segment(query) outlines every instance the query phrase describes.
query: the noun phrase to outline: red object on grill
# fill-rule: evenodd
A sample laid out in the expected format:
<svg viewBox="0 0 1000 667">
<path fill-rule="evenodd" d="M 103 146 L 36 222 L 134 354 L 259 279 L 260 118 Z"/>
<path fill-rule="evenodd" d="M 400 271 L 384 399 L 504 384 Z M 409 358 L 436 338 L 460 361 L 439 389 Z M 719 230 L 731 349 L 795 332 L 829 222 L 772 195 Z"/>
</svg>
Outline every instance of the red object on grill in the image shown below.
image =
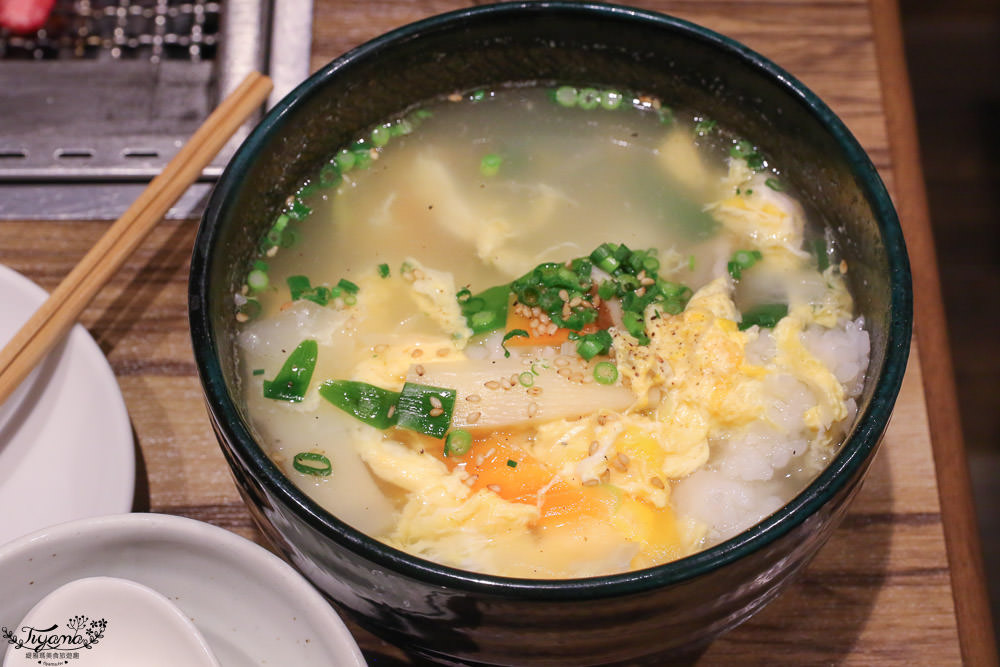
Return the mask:
<svg viewBox="0 0 1000 667">
<path fill-rule="evenodd" d="M 43 26 L 48 18 L 54 4 L 54 0 L 0 0 L 0 27 L 5 27 L 13 32 L 21 34 L 35 32 Z"/>
</svg>

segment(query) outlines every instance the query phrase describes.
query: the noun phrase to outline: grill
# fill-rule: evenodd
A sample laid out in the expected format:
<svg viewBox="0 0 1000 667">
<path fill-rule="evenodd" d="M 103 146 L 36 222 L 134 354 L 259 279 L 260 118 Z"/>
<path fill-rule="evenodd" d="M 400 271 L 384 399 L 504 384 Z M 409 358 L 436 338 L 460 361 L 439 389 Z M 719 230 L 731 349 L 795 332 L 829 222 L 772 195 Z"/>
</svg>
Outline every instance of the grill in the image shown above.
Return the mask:
<svg viewBox="0 0 1000 667">
<path fill-rule="evenodd" d="M 224 95 L 252 69 L 268 72 L 275 80 L 275 100 L 308 73 L 311 0 L 58 0 L 45 26 L 33 35 L 16 35 L 0 28 L 0 218 L 81 218 L 106 219 L 118 217 L 165 165 Z M 213 182 L 245 133 L 244 128 L 167 216 L 176 218 L 198 215 Z"/>
<path fill-rule="evenodd" d="M 141 59 L 156 63 L 163 59 L 197 61 L 214 59 L 220 31 L 220 6 L 218 2 L 178 2 L 169 0 L 119 1 L 60 0 L 54 7 L 50 20 L 43 29 L 30 36 L 16 35 L 0 28 L 0 60 Z"/>
</svg>

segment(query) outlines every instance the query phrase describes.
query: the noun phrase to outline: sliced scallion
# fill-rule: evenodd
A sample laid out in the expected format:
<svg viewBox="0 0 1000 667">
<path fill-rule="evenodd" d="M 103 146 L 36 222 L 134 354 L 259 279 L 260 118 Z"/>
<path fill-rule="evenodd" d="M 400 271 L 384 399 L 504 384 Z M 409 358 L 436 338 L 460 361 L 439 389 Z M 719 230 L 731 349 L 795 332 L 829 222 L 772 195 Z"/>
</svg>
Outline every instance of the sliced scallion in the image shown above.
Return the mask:
<svg viewBox="0 0 1000 667">
<path fill-rule="evenodd" d="M 461 457 L 468 453 L 472 445 L 472 437 L 470 433 L 463 429 L 457 429 L 449 432 L 446 438 L 444 448 L 444 455 L 450 457 Z"/>
<path fill-rule="evenodd" d="M 278 373 L 273 380 L 263 382 L 263 394 L 266 398 L 291 402 L 301 402 L 304 397 L 316 365 L 318 353 L 318 343 L 314 340 L 308 339 L 301 342 L 291 353 Z"/>
<path fill-rule="evenodd" d="M 593 372 L 593 376 L 596 382 L 606 385 L 610 385 L 617 381 L 619 374 L 616 366 L 612 362 L 606 361 L 602 361 L 595 365 Z"/>
<path fill-rule="evenodd" d="M 397 424 L 396 406 L 399 398 L 399 393 L 363 382 L 343 380 L 328 380 L 320 386 L 319 393 L 325 400 L 363 422 L 379 429 L 386 429 Z"/>
<path fill-rule="evenodd" d="M 329 476 L 332 472 L 332 465 L 329 459 L 324 455 L 314 452 L 300 452 L 293 457 L 293 468 L 300 473 L 317 476 Z"/>
<path fill-rule="evenodd" d="M 405 383 L 401 392 L 397 404 L 397 426 L 422 433 L 437 438 L 443 438 L 449 427 L 454 407 L 456 394 L 456 390 L 413 383 Z"/>
</svg>

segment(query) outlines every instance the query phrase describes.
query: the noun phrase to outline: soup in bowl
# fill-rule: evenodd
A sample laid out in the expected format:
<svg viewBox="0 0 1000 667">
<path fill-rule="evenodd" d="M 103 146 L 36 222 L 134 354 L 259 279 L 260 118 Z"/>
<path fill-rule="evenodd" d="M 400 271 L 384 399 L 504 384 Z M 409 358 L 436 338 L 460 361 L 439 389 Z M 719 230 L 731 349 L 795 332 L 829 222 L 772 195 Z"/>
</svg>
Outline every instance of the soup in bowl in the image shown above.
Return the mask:
<svg viewBox="0 0 1000 667">
<path fill-rule="evenodd" d="M 761 608 L 820 547 L 842 516 L 878 445 L 905 367 L 910 325 L 909 275 L 898 223 L 881 182 L 858 144 L 823 103 L 768 61 L 730 40 L 682 21 L 621 7 L 533 3 L 468 9 L 407 26 L 352 51 L 311 77 L 268 115 L 236 154 L 210 200 L 192 261 L 191 316 L 196 353 L 214 425 L 237 480 L 262 529 L 297 567 L 364 627 L 421 655 L 465 661 L 607 663 L 696 648 Z"/>
</svg>

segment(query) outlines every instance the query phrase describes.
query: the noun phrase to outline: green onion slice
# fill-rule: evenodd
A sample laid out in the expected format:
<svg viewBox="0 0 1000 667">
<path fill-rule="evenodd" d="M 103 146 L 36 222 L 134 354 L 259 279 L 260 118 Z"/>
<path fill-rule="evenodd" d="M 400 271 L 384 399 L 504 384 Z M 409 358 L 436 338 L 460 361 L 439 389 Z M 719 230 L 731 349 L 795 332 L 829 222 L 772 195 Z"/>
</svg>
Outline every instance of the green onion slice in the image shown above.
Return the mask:
<svg viewBox="0 0 1000 667">
<path fill-rule="evenodd" d="M 450 457 L 460 457 L 465 455 L 471 449 L 472 441 L 472 437 L 470 433 L 463 429 L 457 429 L 448 433 L 445 441 L 444 450 L 444 455 Z"/>
<path fill-rule="evenodd" d="M 450 425 L 456 397 L 456 390 L 413 383 L 405 383 L 401 392 L 397 405 L 397 426 L 422 433 L 437 438 L 443 438 Z"/>
<path fill-rule="evenodd" d="M 771 304 L 761 304 L 752 308 L 743 314 L 738 328 L 743 331 L 755 325 L 763 328 L 772 328 L 776 326 L 778 322 L 788 314 L 788 304 L 778 303 Z"/>
<path fill-rule="evenodd" d="M 505 358 L 510 356 L 510 352 L 506 349 L 505 343 L 512 338 L 517 337 L 531 338 L 529 334 L 526 330 L 520 329 L 512 329 L 504 335 L 500 346 L 504 349 Z"/>
<path fill-rule="evenodd" d="M 308 339 L 303 341 L 293 350 L 276 376 L 273 380 L 263 382 L 263 393 L 266 398 L 291 402 L 302 402 L 315 368 L 318 352 L 318 343 L 314 340 Z"/>
<path fill-rule="evenodd" d="M 399 398 L 399 393 L 362 382 L 343 380 L 328 380 L 320 386 L 319 393 L 327 401 L 363 422 L 380 429 L 386 429 L 397 424 L 396 406 Z"/>
<path fill-rule="evenodd" d="M 324 455 L 313 452 L 300 452 L 293 457 L 293 466 L 295 470 L 301 473 L 317 476 L 329 476 L 332 472 L 332 465 L 329 459 Z"/>
<path fill-rule="evenodd" d="M 595 365 L 593 372 L 593 376 L 596 381 L 601 384 L 608 385 L 612 384 L 617 381 L 619 374 L 614 363 L 607 361 L 602 361 Z"/>
</svg>

